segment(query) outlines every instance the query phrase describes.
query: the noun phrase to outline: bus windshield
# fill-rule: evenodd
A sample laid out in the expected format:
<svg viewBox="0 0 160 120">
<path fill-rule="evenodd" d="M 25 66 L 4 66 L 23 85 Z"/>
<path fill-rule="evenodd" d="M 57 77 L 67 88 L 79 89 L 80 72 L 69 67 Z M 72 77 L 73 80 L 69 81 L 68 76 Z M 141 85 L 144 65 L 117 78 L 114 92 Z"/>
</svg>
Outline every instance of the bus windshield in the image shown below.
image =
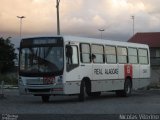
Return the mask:
<svg viewBox="0 0 160 120">
<path fill-rule="evenodd" d="M 63 65 L 64 61 L 63 54 L 63 47 L 55 46 L 40 46 L 36 47 L 29 47 L 21 48 L 20 53 L 20 72 L 25 73 L 31 74 L 40 73 L 53 73 L 58 72 L 63 70 Z"/>
</svg>

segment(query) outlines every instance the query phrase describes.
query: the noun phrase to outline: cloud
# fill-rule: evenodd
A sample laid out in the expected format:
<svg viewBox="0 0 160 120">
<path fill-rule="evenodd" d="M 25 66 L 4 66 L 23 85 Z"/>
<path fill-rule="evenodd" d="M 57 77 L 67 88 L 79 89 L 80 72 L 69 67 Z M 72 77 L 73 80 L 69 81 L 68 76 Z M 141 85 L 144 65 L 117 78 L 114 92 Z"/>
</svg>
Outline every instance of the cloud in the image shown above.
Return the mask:
<svg viewBox="0 0 160 120">
<path fill-rule="evenodd" d="M 160 14 L 160 7 L 158 7 L 158 4 L 160 4 L 160 1 L 158 0 L 142 0 L 142 1 L 146 7 L 146 12 L 148 12 L 150 14 Z"/>
<path fill-rule="evenodd" d="M 93 0 L 60 0 L 60 19 L 61 33 L 67 35 L 76 35 L 81 36 L 94 37 L 99 38 L 100 34 L 98 30 L 100 28 L 106 29 L 103 33 L 104 38 L 107 39 L 123 40 L 124 41 L 128 40 L 128 38 L 132 36 L 132 25 L 133 21 L 130 16 L 135 15 L 135 32 L 140 32 L 159 31 L 160 29 L 159 27 L 160 23 L 159 21 L 160 17 L 160 6 L 159 8 L 160 0 Z M 52 35 L 56 34 L 57 21 L 56 16 L 56 0 L 1 0 L 0 9 L 0 27 L 1 25 L 0 34 L 3 35 L 9 36 L 11 35 L 15 37 L 19 35 L 19 21 L 16 16 L 20 16 L 22 15 L 27 17 L 23 21 L 23 37 L 34 36 Z"/>
</svg>

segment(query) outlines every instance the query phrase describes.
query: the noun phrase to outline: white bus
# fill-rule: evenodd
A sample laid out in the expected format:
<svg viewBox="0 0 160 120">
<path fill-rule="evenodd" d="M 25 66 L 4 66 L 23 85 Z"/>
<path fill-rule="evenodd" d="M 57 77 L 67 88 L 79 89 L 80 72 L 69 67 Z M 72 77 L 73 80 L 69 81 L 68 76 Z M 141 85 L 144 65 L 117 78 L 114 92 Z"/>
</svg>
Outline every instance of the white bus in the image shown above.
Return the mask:
<svg viewBox="0 0 160 120">
<path fill-rule="evenodd" d="M 150 58 L 149 47 L 144 44 L 140 44 L 124 42 L 98 39 L 78 37 L 64 36 L 56 36 L 54 37 L 39 37 L 22 39 L 20 44 L 19 65 L 19 89 L 21 94 L 31 94 L 37 96 L 41 96 L 43 102 L 48 102 L 51 95 L 78 95 L 80 101 L 85 101 L 86 95 L 91 96 L 99 96 L 101 92 L 108 91 L 115 91 L 117 95 L 126 96 L 130 96 L 132 89 L 136 89 L 148 86 L 150 83 Z"/>
</svg>

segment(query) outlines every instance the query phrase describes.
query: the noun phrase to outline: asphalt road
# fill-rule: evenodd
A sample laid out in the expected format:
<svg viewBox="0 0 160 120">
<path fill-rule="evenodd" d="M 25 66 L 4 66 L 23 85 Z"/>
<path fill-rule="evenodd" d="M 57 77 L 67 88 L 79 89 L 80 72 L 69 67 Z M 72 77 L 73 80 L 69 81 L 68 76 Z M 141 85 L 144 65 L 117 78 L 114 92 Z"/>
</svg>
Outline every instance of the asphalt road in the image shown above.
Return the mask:
<svg viewBox="0 0 160 120">
<path fill-rule="evenodd" d="M 0 113 L 3 117 L 9 114 L 18 115 L 28 115 L 24 117 L 28 117 L 29 114 L 33 116 L 34 115 L 38 116 L 42 119 L 45 116 L 39 116 L 41 115 L 47 114 L 49 119 L 53 115 L 57 115 L 57 117 L 62 117 L 61 119 L 65 118 L 59 115 L 62 115 L 60 114 L 66 115 L 70 118 L 74 117 L 77 118 L 76 115 L 83 115 L 80 117 L 88 118 L 89 117 L 84 115 L 92 115 L 92 120 L 94 115 L 96 115 L 103 118 L 103 115 L 110 115 L 117 114 L 115 115 L 126 114 L 160 114 L 160 90 L 142 90 L 134 91 L 130 97 L 118 97 L 113 93 L 103 93 L 100 97 L 94 98 L 88 97 L 85 102 L 79 102 L 77 96 L 52 96 L 49 103 L 42 103 L 41 98 L 41 97 L 19 95 L 18 90 L 16 89 L 5 89 L 4 93 L 5 97 L 4 98 L 0 98 Z M 157 117 L 160 119 L 160 116 Z"/>
</svg>

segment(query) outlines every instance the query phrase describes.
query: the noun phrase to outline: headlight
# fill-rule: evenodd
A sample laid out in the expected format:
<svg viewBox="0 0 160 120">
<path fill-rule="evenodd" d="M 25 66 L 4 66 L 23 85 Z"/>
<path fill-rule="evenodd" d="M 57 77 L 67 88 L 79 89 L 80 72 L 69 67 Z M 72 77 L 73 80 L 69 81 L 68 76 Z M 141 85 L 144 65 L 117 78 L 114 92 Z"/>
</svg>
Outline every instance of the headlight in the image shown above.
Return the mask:
<svg viewBox="0 0 160 120">
<path fill-rule="evenodd" d="M 23 81 L 21 77 L 19 77 L 19 85 L 24 85 Z"/>
<path fill-rule="evenodd" d="M 63 79 L 63 76 L 59 76 L 58 79 L 58 83 L 62 83 Z"/>
</svg>

